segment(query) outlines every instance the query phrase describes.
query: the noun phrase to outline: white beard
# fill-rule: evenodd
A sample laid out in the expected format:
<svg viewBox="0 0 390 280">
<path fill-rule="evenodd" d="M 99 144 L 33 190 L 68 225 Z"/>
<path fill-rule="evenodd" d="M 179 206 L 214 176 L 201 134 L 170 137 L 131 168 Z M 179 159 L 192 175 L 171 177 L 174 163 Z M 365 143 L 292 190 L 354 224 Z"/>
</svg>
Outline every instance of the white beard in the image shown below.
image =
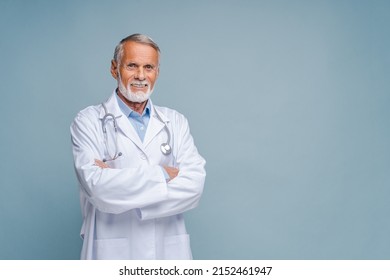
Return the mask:
<svg viewBox="0 0 390 280">
<path fill-rule="evenodd" d="M 131 91 L 130 87 L 130 83 L 129 83 L 126 88 L 123 83 L 119 73 L 118 78 L 119 76 L 118 83 L 118 87 L 121 94 L 128 100 L 132 102 L 138 103 L 142 103 L 148 100 L 151 95 L 153 91 L 153 89 L 151 89 L 149 83 L 147 92 L 139 91 L 134 91 L 136 92 Z"/>
</svg>

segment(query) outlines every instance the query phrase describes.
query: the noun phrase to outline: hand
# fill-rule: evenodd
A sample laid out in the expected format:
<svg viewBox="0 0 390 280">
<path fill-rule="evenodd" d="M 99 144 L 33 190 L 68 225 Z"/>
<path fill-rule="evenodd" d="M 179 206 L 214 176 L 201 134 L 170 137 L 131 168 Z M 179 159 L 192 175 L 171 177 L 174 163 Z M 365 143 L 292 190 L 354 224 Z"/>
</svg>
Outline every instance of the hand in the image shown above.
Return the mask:
<svg viewBox="0 0 390 280">
<path fill-rule="evenodd" d="M 163 167 L 166 171 L 168 174 L 170 178 L 170 180 L 174 179 L 178 174 L 179 173 L 179 169 L 173 167 L 167 166 L 163 166 Z"/>
<path fill-rule="evenodd" d="M 100 160 L 96 159 L 95 160 L 95 165 L 103 169 L 105 168 L 109 168 L 109 166 L 104 162 Z"/>
</svg>

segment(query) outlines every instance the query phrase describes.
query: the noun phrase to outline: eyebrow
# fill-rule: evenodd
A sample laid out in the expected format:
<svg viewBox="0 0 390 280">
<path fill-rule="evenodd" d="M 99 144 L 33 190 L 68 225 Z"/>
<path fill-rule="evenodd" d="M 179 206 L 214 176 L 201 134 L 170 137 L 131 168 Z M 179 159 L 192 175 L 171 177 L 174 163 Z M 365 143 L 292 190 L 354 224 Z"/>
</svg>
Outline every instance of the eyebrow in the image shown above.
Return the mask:
<svg viewBox="0 0 390 280">
<path fill-rule="evenodd" d="M 148 63 L 143 65 L 144 66 L 149 66 L 156 67 L 156 65 L 152 63 Z M 125 65 L 129 65 L 133 64 L 139 66 L 139 64 L 135 62 L 129 62 Z"/>
</svg>

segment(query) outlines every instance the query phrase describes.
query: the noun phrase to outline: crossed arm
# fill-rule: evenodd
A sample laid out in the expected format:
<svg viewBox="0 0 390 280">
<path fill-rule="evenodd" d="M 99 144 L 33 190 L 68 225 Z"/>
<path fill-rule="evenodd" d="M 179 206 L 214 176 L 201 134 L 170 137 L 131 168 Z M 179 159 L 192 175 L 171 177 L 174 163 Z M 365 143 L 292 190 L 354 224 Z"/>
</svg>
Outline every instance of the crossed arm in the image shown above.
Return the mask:
<svg viewBox="0 0 390 280">
<path fill-rule="evenodd" d="M 179 173 L 179 169 L 173 167 L 167 166 L 163 166 L 163 167 L 168 174 L 170 178 L 170 180 L 174 179 L 178 174 Z M 110 168 L 106 163 L 100 160 L 96 159 L 95 160 L 95 165 L 103 169 L 106 168 Z"/>
</svg>

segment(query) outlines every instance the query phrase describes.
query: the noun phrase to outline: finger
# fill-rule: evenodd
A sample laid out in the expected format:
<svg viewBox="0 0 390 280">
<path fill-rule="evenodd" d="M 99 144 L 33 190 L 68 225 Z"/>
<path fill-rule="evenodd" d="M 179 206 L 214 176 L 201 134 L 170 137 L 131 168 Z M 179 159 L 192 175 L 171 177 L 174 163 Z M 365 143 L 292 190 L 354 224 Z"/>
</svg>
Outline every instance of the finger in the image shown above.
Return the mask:
<svg viewBox="0 0 390 280">
<path fill-rule="evenodd" d="M 95 160 L 95 165 L 96 165 L 101 168 L 109 168 L 109 166 L 107 164 L 100 160 L 96 159 Z"/>
</svg>

